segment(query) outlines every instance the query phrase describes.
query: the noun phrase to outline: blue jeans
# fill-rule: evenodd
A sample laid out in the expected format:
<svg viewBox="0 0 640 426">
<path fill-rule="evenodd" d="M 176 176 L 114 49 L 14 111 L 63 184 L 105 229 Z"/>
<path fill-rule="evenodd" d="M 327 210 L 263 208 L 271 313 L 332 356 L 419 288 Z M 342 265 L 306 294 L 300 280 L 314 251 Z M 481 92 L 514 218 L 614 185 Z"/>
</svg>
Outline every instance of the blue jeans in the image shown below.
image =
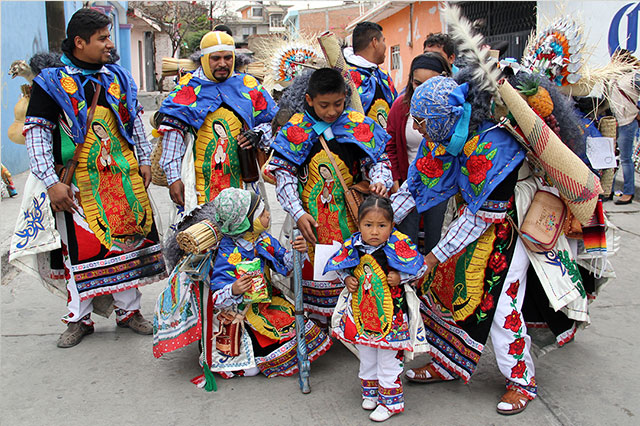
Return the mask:
<svg viewBox="0 0 640 426">
<path fill-rule="evenodd" d="M 638 129 L 638 124 L 636 120 L 634 120 L 629 124 L 618 127 L 618 136 L 617 143 L 620 154 L 621 167 L 623 174 L 624 185 L 623 186 L 623 195 L 633 195 L 635 192 L 634 175 L 635 171 L 632 157 L 634 145 L 635 136 Z"/>
</svg>

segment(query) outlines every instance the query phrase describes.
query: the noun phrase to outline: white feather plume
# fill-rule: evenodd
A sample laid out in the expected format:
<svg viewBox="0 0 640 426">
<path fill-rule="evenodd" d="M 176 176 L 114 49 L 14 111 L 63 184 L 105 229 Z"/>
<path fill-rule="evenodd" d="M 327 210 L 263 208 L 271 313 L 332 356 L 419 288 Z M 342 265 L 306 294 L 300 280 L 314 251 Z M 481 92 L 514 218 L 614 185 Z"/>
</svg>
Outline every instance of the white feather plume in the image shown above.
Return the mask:
<svg viewBox="0 0 640 426">
<path fill-rule="evenodd" d="M 500 71 L 489 60 L 489 50 L 481 48 L 483 41 L 483 36 L 475 32 L 471 24 L 466 18 L 462 16 L 459 8 L 445 3 L 441 10 L 446 22 L 449 27 L 449 34 L 457 44 L 457 57 L 463 58 L 465 63 L 469 66 L 475 67 L 472 76 L 472 84 L 480 90 L 489 92 L 493 95 L 497 95 L 498 86 L 497 82 L 500 77 Z"/>
</svg>

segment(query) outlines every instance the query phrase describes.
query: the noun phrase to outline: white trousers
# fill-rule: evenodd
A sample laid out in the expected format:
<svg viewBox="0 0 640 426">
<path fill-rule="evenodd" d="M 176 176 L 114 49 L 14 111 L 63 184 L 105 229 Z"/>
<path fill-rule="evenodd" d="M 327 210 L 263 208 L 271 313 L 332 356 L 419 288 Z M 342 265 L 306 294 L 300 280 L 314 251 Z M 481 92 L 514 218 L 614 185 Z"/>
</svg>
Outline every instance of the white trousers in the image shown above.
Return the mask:
<svg viewBox="0 0 640 426">
<path fill-rule="evenodd" d="M 375 401 L 381 405 L 385 405 L 391 412 L 400 412 L 404 410 L 404 401 L 402 384 L 400 376 L 403 371 L 402 353 L 394 350 L 374 348 L 362 345 L 356 345 L 359 352 L 360 361 L 359 374 L 361 381 L 363 399 L 369 399 Z"/>
</svg>

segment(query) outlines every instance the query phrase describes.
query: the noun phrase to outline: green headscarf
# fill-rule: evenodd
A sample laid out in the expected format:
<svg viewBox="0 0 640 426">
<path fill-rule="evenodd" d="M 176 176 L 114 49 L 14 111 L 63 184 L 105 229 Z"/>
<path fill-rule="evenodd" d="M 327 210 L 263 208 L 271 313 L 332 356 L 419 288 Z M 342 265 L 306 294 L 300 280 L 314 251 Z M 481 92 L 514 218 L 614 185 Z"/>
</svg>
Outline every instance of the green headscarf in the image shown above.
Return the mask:
<svg viewBox="0 0 640 426">
<path fill-rule="evenodd" d="M 222 233 L 232 236 L 239 236 L 251 228 L 252 217 L 255 210 L 259 203 L 260 199 L 255 193 L 249 191 L 236 188 L 227 188 L 220 192 L 213 202 L 215 209 L 215 219 Z"/>
</svg>

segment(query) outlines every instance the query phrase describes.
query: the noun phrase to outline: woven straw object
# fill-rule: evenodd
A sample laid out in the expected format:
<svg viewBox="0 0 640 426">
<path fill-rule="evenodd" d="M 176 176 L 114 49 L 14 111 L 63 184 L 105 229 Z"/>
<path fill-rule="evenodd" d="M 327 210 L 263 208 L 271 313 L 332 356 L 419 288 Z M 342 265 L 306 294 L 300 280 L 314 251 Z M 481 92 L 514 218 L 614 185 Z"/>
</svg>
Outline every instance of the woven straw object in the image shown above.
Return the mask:
<svg viewBox="0 0 640 426">
<path fill-rule="evenodd" d="M 191 226 L 177 235 L 176 240 L 181 249 L 188 253 L 202 253 L 209 249 L 217 246 L 222 237 L 222 235 L 218 227 L 212 222 L 208 220 L 204 220 Z"/>
<path fill-rule="evenodd" d="M 173 76 L 178 74 L 180 70 L 185 71 L 192 71 L 198 69 L 198 64 L 189 59 L 180 59 L 169 57 L 162 57 L 162 77 Z"/>
<path fill-rule="evenodd" d="M 617 120 L 612 116 L 608 116 L 601 119 L 598 126 L 602 136 L 607 137 L 613 138 L 615 140 L 617 136 Z M 601 179 L 601 183 L 603 190 L 603 195 L 606 197 L 610 196 L 613 186 L 614 176 L 615 172 L 615 168 L 611 168 L 602 171 Z"/>
<path fill-rule="evenodd" d="M 558 190 L 577 219 L 584 225 L 588 223 L 593 214 L 599 194 L 602 191 L 598 177 L 588 169 L 586 165 L 566 146 L 561 141 L 539 116 L 537 116 L 520 95 L 508 82 L 504 81 L 499 85 L 499 93 L 537 156 L 548 177 Z"/>
<path fill-rule="evenodd" d="M 364 113 L 362 103 L 356 87 L 351 78 L 348 67 L 345 60 L 337 38 L 332 32 L 326 32 L 318 37 L 318 41 L 326 58 L 328 65 L 337 70 L 342 74 L 345 81 L 349 86 L 351 90 L 351 108 L 359 112 Z"/>
<path fill-rule="evenodd" d="M 160 138 L 155 138 L 152 140 L 153 148 L 150 158 L 151 164 L 152 179 L 152 183 L 158 186 L 168 187 L 168 184 L 166 176 L 159 163 L 160 159 L 162 155 L 162 142 Z"/>
</svg>

